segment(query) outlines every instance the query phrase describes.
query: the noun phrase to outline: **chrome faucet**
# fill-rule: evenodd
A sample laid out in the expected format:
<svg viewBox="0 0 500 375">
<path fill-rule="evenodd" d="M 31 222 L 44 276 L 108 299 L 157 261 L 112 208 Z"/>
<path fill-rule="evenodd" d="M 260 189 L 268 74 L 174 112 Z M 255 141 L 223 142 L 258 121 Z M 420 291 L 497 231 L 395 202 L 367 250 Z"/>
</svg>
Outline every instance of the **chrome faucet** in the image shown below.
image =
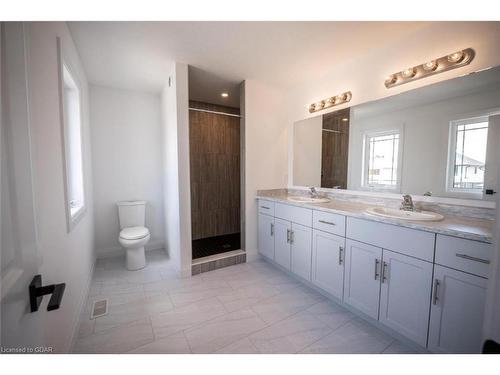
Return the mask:
<svg viewBox="0 0 500 375">
<path fill-rule="evenodd" d="M 317 198 L 318 196 L 318 194 L 315 188 L 316 187 L 310 187 L 310 194 L 312 198 Z"/>
<path fill-rule="evenodd" d="M 400 209 L 406 211 L 415 211 L 415 208 L 411 195 L 407 194 L 405 195 L 403 195 L 403 201 L 402 201 Z"/>
</svg>

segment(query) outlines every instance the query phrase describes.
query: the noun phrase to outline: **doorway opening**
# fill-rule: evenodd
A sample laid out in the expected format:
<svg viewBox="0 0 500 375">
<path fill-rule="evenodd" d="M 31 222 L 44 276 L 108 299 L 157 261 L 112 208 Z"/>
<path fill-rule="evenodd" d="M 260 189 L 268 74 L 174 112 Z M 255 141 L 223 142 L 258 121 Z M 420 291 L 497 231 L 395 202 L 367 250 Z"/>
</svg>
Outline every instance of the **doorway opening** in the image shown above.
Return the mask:
<svg viewBox="0 0 500 375">
<path fill-rule="evenodd" d="M 192 256 L 193 262 L 202 258 L 230 252 L 241 249 L 241 142 L 239 98 L 239 83 L 231 83 L 190 67 L 189 135 L 190 149 L 191 224 L 192 230 Z"/>
</svg>

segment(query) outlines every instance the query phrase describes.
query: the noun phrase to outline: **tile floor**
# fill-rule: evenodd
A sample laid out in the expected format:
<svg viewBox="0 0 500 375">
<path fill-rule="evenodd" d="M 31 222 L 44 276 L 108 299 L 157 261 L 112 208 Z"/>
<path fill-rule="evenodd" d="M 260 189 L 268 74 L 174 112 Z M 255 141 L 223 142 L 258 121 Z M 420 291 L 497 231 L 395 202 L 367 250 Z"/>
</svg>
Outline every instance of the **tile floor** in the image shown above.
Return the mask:
<svg viewBox="0 0 500 375">
<path fill-rule="evenodd" d="M 126 271 L 123 257 L 98 260 L 87 302 L 81 318 L 78 336 L 73 349 L 74 353 L 414 353 L 411 349 L 360 319 L 341 306 L 330 301 L 318 293 L 306 287 L 265 261 L 259 261 L 237 265 L 183 279 L 176 276 L 163 251 L 147 252 L 147 267 L 139 271 Z M 91 302 L 103 298 L 109 298 L 109 314 L 90 321 Z"/>
</svg>

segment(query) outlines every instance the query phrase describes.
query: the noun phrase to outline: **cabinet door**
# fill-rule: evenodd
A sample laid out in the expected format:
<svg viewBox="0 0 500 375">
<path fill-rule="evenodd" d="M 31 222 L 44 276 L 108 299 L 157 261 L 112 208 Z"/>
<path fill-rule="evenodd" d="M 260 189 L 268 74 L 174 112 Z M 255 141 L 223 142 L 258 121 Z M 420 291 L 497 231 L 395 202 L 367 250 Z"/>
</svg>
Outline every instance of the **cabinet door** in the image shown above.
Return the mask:
<svg viewBox="0 0 500 375">
<path fill-rule="evenodd" d="M 264 256 L 271 259 L 274 259 L 274 218 L 270 216 L 262 214 L 258 214 L 258 240 L 259 252 Z"/>
<path fill-rule="evenodd" d="M 291 270 L 297 275 L 309 281 L 311 280 L 311 268 L 312 246 L 312 228 L 293 223 L 291 229 Z"/>
<path fill-rule="evenodd" d="M 433 352 L 442 353 L 480 353 L 482 341 L 482 330 L 487 281 L 487 279 L 436 265 L 434 271 L 434 277 L 429 338 L 428 348 Z"/>
<path fill-rule="evenodd" d="M 312 282 L 319 287 L 323 289 L 341 300 L 343 297 L 344 271 L 344 259 L 345 239 L 342 237 L 316 230 L 313 230 L 313 237 L 312 264 Z"/>
<path fill-rule="evenodd" d="M 344 296 L 344 302 L 352 306 L 373 318 L 378 320 L 380 284 L 380 274 L 382 253 L 382 249 L 377 247 L 351 240 L 346 240 L 346 246 L 345 269 Z"/>
<path fill-rule="evenodd" d="M 403 335 L 425 347 L 427 340 L 432 279 L 432 263 L 424 261 L 390 251 L 384 249 L 383 254 L 381 276 L 381 288 L 379 321 Z"/>
<path fill-rule="evenodd" d="M 276 218 L 275 217 L 274 238 L 274 247 L 275 251 L 274 258 L 275 262 L 287 269 L 290 269 L 291 257 L 290 253 L 291 251 L 290 239 L 291 227 L 291 223 L 288 221 Z"/>
</svg>

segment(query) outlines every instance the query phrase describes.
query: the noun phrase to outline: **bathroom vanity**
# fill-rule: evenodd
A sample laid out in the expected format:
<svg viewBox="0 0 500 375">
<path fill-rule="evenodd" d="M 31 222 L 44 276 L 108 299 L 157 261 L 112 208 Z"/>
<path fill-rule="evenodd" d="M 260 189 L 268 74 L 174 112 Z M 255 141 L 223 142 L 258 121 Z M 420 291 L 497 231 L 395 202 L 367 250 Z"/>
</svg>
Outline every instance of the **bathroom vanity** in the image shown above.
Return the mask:
<svg viewBox="0 0 500 375">
<path fill-rule="evenodd" d="M 491 236 L 491 221 L 482 219 L 465 219 L 447 216 L 442 221 L 430 222 L 405 221 L 367 215 L 365 204 L 334 200 L 320 203 L 304 203 L 291 200 L 287 193 L 264 192 L 258 194 L 258 245 L 260 254 L 268 260 L 329 297 L 343 304 L 354 312 L 398 337 L 402 336 L 422 348 L 435 353 L 480 353 L 482 341 L 482 328 L 489 264 L 492 255 Z"/>
</svg>

